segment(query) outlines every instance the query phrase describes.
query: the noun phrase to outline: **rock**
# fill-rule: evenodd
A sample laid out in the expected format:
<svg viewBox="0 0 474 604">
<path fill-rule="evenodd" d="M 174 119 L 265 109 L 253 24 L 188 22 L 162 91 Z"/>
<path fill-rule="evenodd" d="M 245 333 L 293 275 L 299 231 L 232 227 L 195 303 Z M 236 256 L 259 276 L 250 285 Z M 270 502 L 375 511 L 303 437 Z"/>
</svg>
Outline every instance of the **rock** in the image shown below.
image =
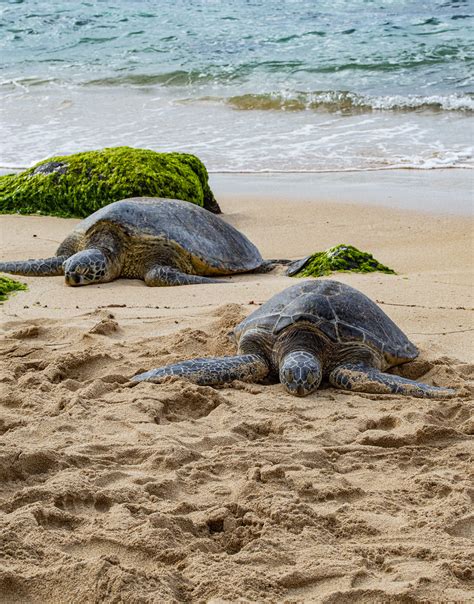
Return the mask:
<svg viewBox="0 0 474 604">
<path fill-rule="evenodd" d="M 208 173 L 201 161 L 193 155 L 182 153 L 158 153 L 150 150 L 127 147 L 115 147 L 47 159 L 20 173 L 0 176 L 0 213 L 43 214 L 67 217 L 85 217 L 108 204 L 125 198 L 146 196 L 179 199 L 192 202 L 215 213 L 220 213 L 220 209 L 208 184 Z"/>
</svg>

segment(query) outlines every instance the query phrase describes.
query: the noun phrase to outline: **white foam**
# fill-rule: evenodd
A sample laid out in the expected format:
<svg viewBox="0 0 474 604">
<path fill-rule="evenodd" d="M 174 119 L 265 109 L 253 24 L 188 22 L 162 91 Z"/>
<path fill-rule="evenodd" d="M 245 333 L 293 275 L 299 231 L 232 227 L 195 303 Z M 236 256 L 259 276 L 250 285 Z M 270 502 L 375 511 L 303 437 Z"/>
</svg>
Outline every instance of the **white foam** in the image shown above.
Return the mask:
<svg viewBox="0 0 474 604">
<path fill-rule="evenodd" d="M 3 140 L 9 142 L 2 147 L 1 170 L 24 169 L 45 158 L 109 146 L 125 145 L 163 151 L 178 151 L 194 153 L 200 157 L 211 172 L 240 173 L 265 173 L 370 171 L 404 168 L 426 170 L 474 167 L 470 119 L 465 112 L 373 112 L 342 116 L 334 113 L 263 111 L 236 111 L 226 105 L 188 104 L 174 104 L 172 93 L 152 96 L 133 89 L 68 89 L 33 87 L 26 93 L 18 89 L 14 95 L 3 97 Z"/>
</svg>

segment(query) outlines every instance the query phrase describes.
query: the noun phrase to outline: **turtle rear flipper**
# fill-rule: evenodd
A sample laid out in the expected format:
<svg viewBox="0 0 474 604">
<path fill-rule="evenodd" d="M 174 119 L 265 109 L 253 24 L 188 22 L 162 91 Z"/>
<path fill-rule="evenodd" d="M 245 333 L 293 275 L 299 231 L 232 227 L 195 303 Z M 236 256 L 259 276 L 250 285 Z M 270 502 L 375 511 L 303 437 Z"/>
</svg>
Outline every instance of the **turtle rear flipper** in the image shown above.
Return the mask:
<svg viewBox="0 0 474 604">
<path fill-rule="evenodd" d="M 292 265 L 293 261 L 286 259 L 267 259 L 262 262 L 260 266 L 250 272 L 257 273 L 265 273 L 273 271 L 276 267 Z"/>
<path fill-rule="evenodd" d="M 456 391 L 453 389 L 433 386 L 411 380 L 395 375 L 384 373 L 375 368 L 359 363 L 346 363 L 338 366 L 329 374 L 329 380 L 332 385 L 338 388 L 358 392 L 362 392 L 380 394 L 398 394 L 422 398 L 449 398 L 456 395 Z"/>
<path fill-rule="evenodd" d="M 195 359 L 155 369 L 135 376 L 131 378 L 132 382 L 148 381 L 153 382 L 159 382 L 164 378 L 171 376 L 182 377 L 200 385 L 222 385 L 237 379 L 245 381 L 256 382 L 266 377 L 269 372 L 268 364 L 261 356 L 254 354 L 245 355 Z"/>
<path fill-rule="evenodd" d="M 0 262 L 0 272 L 29 276 L 59 276 L 64 274 L 63 264 L 68 257 L 66 256 L 56 256 L 46 259 L 32 259 L 24 261 L 14 261 Z"/>
<path fill-rule="evenodd" d="M 290 262 L 286 271 L 286 275 L 291 277 L 292 276 L 293 276 L 301 270 L 307 265 L 309 261 L 312 257 L 310 254 L 309 256 Z"/>
</svg>

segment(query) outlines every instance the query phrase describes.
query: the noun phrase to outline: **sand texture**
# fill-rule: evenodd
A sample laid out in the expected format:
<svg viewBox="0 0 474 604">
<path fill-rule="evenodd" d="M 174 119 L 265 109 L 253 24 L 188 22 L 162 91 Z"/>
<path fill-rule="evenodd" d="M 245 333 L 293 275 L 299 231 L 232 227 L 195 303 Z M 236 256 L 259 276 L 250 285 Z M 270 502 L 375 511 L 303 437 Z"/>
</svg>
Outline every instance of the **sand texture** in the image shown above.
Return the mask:
<svg viewBox="0 0 474 604">
<path fill-rule="evenodd" d="M 392 603 L 473 601 L 473 437 L 472 398 L 474 373 L 472 275 L 472 221 L 465 219 L 354 205 L 234 199 L 228 195 L 220 199 L 227 220 L 247 234 L 267 258 L 296 258 L 339 243 L 351 243 L 397 270 L 398 274 L 336 275 L 373 298 L 422 350 L 419 360 L 400 368 L 401 375 L 459 389 L 455 399 L 435 401 L 384 395 L 352 394 L 326 387 L 302 400 L 285 394 L 281 386 L 237 383 L 222 388 L 200 387 L 175 378 L 159 385 L 141 383 L 131 388 L 127 380 L 134 373 L 182 359 L 234 352 L 227 334 L 236 323 L 275 293 L 296 281 L 277 272 L 224 279 L 225 285 L 148 288 L 141 281 L 124 281 L 76 289 L 65 287 L 62 278 L 25 278 L 30 290 L 11 297 L 2 307 L 0 386 L 0 601 L 11 603 L 78 603 L 257 602 Z M 50 256 L 76 221 L 44 217 L 0 216 L 1 260 Z"/>
</svg>

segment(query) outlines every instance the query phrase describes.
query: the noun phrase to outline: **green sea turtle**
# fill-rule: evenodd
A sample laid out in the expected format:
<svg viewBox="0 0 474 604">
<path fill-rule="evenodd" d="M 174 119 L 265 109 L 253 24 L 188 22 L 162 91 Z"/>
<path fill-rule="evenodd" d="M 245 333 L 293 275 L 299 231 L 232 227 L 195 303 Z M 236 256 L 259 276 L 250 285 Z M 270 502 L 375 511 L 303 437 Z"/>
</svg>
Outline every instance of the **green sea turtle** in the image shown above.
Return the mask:
<svg viewBox="0 0 474 604">
<path fill-rule="evenodd" d="M 202 385 L 214 385 L 227 383 L 235 379 L 258 381 L 272 375 L 277 376 L 288 392 L 298 396 L 305 396 L 318 388 L 323 378 L 327 378 L 332 386 L 348 390 L 372 393 L 389 393 L 422 397 L 449 397 L 455 394 L 454 390 L 428 385 L 383 372 L 388 368 L 416 359 L 418 349 L 384 312 L 366 296 L 354 288 L 334 280 L 318 280 L 299 283 L 277 294 L 237 325 L 233 332 L 238 343 L 238 355 L 190 360 L 149 371 L 133 377 L 134 382 L 148 381 L 157 382 L 167 376 L 180 376 Z"/>
<path fill-rule="evenodd" d="M 16 274 L 38 276 L 65 275 L 66 284 L 75 286 L 112 281 L 119 277 L 143 279 L 148 286 L 163 286 L 218 282 L 214 276 L 256 271 L 265 271 L 272 267 L 272 261 L 264 261 L 256 247 L 243 234 L 220 218 L 196 205 L 180 200 L 141 197 L 127 199 L 107 205 L 79 223 L 73 231 L 60 245 L 54 257 L 45 259 L 8 262 L 0 262 L 0 271 Z"/>
</svg>

